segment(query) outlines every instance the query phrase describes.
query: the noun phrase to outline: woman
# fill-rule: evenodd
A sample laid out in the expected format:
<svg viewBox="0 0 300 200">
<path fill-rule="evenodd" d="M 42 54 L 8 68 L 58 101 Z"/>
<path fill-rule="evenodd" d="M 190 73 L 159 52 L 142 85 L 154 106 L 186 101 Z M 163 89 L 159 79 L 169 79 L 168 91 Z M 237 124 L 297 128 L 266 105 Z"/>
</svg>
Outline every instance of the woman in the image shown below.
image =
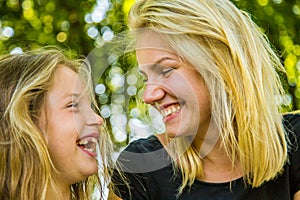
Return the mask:
<svg viewBox="0 0 300 200">
<path fill-rule="evenodd" d="M 300 116 L 296 114 L 281 116 L 276 100 L 277 95 L 282 95 L 283 91 L 276 70 L 284 71 L 283 67 L 264 36 L 246 13 L 238 9 L 228 0 L 171 0 L 167 1 L 139 0 L 132 6 L 129 16 L 129 26 L 133 32 L 136 40 L 136 55 L 140 71 L 145 77 L 146 82 L 143 99 L 146 103 L 155 107 L 163 116 L 166 128 L 166 132 L 133 142 L 119 156 L 118 163 L 122 168 L 129 185 L 124 184 L 118 175 L 113 175 L 113 181 L 116 185 L 115 194 L 111 193 L 110 198 L 135 199 L 231 199 L 300 199 L 300 151 L 297 146 L 300 140 Z"/>
<path fill-rule="evenodd" d="M 1 91 L 0 106 L 1 115 L 0 138 L 0 199 L 20 199 L 24 200 L 41 199 L 91 199 L 92 194 L 98 189 L 102 192 L 102 188 L 97 188 L 100 183 L 98 175 L 103 176 L 106 181 L 108 177 L 106 161 L 102 172 L 98 174 L 98 159 L 101 155 L 103 161 L 107 160 L 107 155 L 109 147 L 106 133 L 100 130 L 104 120 L 93 110 L 95 103 L 88 65 L 83 61 L 69 59 L 67 55 L 55 49 L 40 51 L 24 53 L 17 55 L 5 55 L 0 58 L 0 87 Z M 99 145 L 100 155 L 97 149 Z"/>
</svg>

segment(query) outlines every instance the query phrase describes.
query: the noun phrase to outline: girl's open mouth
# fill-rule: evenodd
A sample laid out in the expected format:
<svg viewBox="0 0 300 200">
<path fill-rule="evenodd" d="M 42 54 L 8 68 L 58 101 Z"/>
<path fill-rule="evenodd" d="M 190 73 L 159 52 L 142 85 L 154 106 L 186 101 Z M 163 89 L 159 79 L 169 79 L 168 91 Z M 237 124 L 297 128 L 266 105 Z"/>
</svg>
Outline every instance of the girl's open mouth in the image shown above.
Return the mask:
<svg viewBox="0 0 300 200">
<path fill-rule="evenodd" d="M 93 137 L 86 137 L 84 138 L 83 138 L 77 141 L 77 146 L 83 151 L 90 156 L 94 157 L 95 159 L 97 155 L 96 151 L 96 147 L 98 144 L 97 139 Z"/>
</svg>

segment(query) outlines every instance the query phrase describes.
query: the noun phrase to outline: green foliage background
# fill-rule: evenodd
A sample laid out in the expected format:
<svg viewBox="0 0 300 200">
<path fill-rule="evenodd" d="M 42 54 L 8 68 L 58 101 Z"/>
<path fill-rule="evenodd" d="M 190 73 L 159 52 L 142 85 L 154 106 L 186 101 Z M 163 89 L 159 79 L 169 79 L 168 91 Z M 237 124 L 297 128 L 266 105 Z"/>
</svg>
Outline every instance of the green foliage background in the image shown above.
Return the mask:
<svg viewBox="0 0 300 200">
<path fill-rule="evenodd" d="M 105 41 L 111 39 L 112 34 L 116 35 L 126 29 L 126 16 L 128 11 L 134 0 L 46 0 L 0 0 L 0 54 L 29 50 L 48 45 L 55 45 L 65 48 L 69 48 L 82 55 L 88 56 L 95 47 L 101 47 Z M 300 109 L 300 11 L 300 0 L 232 0 L 237 6 L 251 14 L 253 19 L 261 28 L 280 55 L 287 71 L 287 75 L 281 74 L 283 84 L 286 90 L 286 95 L 278 99 L 282 106 L 284 111 Z M 134 134 L 130 125 L 130 119 L 143 119 L 148 111 L 148 107 L 136 103 L 143 85 L 133 67 L 132 57 L 122 56 L 116 61 L 108 61 L 109 57 L 109 52 L 101 52 L 102 63 L 109 63 L 110 67 L 103 74 L 103 76 L 96 77 L 105 89 L 98 97 L 99 103 L 103 113 L 108 111 L 107 117 L 108 124 L 119 145 L 121 146 L 127 143 Z M 117 74 L 117 78 L 124 77 L 123 85 L 116 86 L 112 83 Z M 114 126 L 118 123 L 111 118 L 122 118 L 122 125 Z M 133 93 L 126 93 L 131 86 Z M 127 78 L 131 77 L 132 83 Z M 137 77 L 136 81 L 133 77 Z"/>
</svg>

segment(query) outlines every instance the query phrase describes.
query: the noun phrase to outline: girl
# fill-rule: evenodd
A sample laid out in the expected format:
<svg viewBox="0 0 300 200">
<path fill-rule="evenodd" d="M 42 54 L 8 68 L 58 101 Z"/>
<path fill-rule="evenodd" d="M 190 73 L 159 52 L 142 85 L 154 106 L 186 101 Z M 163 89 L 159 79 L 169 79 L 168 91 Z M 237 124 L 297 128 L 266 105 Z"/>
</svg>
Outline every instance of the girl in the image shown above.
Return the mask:
<svg viewBox="0 0 300 200">
<path fill-rule="evenodd" d="M 103 130 L 103 120 L 95 111 L 95 103 L 89 68 L 85 62 L 70 59 L 63 53 L 57 50 L 49 50 L 24 53 L 23 54 L 2 56 L 0 60 L 0 88 L 1 92 L 0 105 L 0 167 L 0 199 L 18 199 L 22 200 L 43 199 L 90 199 L 96 185 L 100 185 L 98 174 L 98 163 L 97 159 L 101 156 L 104 165 L 100 175 L 107 181 L 108 175 L 107 165 L 109 146 L 109 141 L 106 134 Z M 101 151 L 97 150 L 98 144 Z"/>
</svg>

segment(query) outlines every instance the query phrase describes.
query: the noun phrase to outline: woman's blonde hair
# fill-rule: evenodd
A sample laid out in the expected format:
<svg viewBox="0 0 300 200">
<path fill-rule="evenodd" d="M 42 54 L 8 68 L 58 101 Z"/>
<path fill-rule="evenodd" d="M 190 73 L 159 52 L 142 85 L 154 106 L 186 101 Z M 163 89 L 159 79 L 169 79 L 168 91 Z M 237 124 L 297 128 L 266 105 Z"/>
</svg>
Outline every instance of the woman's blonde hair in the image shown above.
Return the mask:
<svg viewBox="0 0 300 200">
<path fill-rule="evenodd" d="M 219 132 L 223 147 L 234 165 L 237 159 L 240 163 L 244 174 L 244 180 L 254 187 L 258 187 L 263 183 L 276 177 L 282 170 L 287 160 L 288 142 L 282 123 L 282 117 L 279 111 L 279 107 L 275 98 L 283 93 L 281 83 L 276 70 L 285 71 L 279 59 L 270 46 L 265 36 L 255 24 L 247 13 L 238 9 L 228 0 L 139 0 L 132 7 L 129 14 L 129 27 L 133 30 L 148 28 L 162 35 L 171 48 L 182 58 L 196 68 L 203 78 L 210 94 L 211 102 L 212 121 L 214 121 Z M 186 186 L 191 186 L 197 177 L 203 177 L 203 171 L 202 160 L 199 155 L 199 150 L 192 144 L 175 163 L 182 175 L 182 184 L 179 190 L 179 195 Z M 177 150 L 181 147 L 184 139 L 178 138 Z"/>
<path fill-rule="evenodd" d="M 73 59 L 72 53 L 54 48 L 45 48 L 16 55 L 5 55 L 0 58 L 0 121 L 0 177 L 0 199 L 20 199 L 24 200 L 41 199 L 46 199 L 46 195 L 48 188 L 57 194 L 57 199 L 61 198 L 61 194 L 54 179 L 57 171 L 50 157 L 47 147 L 47 143 L 43 134 L 37 125 L 41 110 L 41 106 L 45 101 L 46 94 L 52 85 L 57 68 L 62 65 L 66 66 L 82 76 L 87 82 L 89 91 L 93 101 L 95 100 L 90 80 L 90 72 L 87 61 Z M 86 180 L 71 185 L 72 199 L 91 199 L 92 192 L 95 190 L 95 186 L 99 186 L 102 191 L 98 174 L 86 178 Z M 103 160 L 109 159 L 108 154 L 110 148 L 108 134 L 102 131 L 99 143 L 101 156 Z M 106 164 L 104 164 L 101 176 L 106 180 L 108 179 L 108 169 Z"/>
</svg>

